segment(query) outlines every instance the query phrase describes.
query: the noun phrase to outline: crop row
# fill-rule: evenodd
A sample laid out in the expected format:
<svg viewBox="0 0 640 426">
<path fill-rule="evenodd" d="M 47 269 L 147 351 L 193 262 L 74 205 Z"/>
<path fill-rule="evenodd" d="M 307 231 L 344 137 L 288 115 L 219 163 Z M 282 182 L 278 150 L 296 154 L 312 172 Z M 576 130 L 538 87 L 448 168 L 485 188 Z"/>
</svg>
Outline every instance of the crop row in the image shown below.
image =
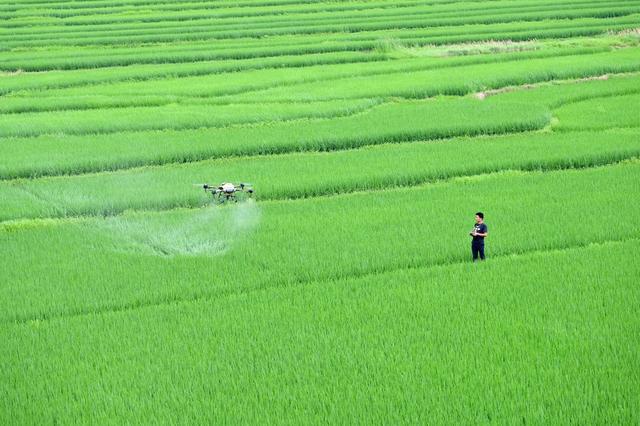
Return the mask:
<svg viewBox="0 0 640 426">
<path fill-rule="evenodd" d="M 603 45 L 598 47 L 582 48 L 561 47 L 502 54 L 469 56 L 437 59 L 430 57 L 421 57 L 361 63 L 347 63 L 289 68 L 264 69 L 240 72 L 230 72 L 178 78 L 172 76 L 161 80 L 130 81 L 107 84 L 96 84 L 90 87 L 93 96 L 86 96 L 86 86 L 44 91 L 18 93 L 0 99 L 0 112 L 29 112 L 77 109 L 93 109 L 101 107 L 166 105 L 178 102 L 184 104 L 221 102 L 226 103 L 233 102 L 232 98 L 217 100 L 211 97 L 237 94 L 275 87 L 289 87 L 296 84 L 311 82 L 327 83 L 344 78 L 387 75 L 392 80 L 409 73 L 430 70 L 439 70 L 420 80 L 429 81 L 431 86 L 453 67 L 485 63 L 487 68 L 498 63 L 504 63 L 503 67 L 510 67 L 509 63 L 515 63 L 517 68 L 510 71 L 509 76 L 521 68 L 524 59 L 546 59 L 537 65 L 563 69 L 576 67 L 565 58 L 557 62 L 559 57 L 607 52 L 610 48 Z M 590 68 L 602 61 L 601 57 L 588 56 L 593 62 L 583 59 L 581 63 L 589 63 Z M 461 87 L 455 94 L 471 89 L 465 82 L 464 74 Z M 428 95 L 444 93 L 436 84 Z M 252 97 L 248 101 L 253 104 L 256 98 Z M 475 87 L 480 88 L 481 79 Z M 423 85 L 415 85 L 421 90 Z"/>
<path fill-rule="evenodd" d="M 640 73 L 631 73 L 624 75 L 612 75 L 606 74 L 579 81 L 554 81 L 541 83 L 537 85 L 529 85 L 503 88 L 496 91 L 489 90 L 483 93 L 486 97 L 498 95 L 503 101 L 516 101 L 544 105 L 552 109 L 556 109 L 561 106 L 587 100 L 636 94 L 640 92 Z"/>
<path fill-rule="evenodd" d="M 409 418 L 418 423 L 474 423 L 489 419 L 501 423 L 637 423 L 640 407 L 637 396 L 638 298 L 636 279 L 640 274 L 640 243 L 632 240 L 558 251 L 495 259 L 484 265 L 458 265 L 402 271 L 334 282 L 324 282 L 143 309 L 0 327 L 0 358 L 6 361 L 0 365 L 0 422 L 45 423 L 54 418 L 63 423 L 76 423 L 80 418 L 89 423 L 179 423 L 190 417 L 208 423 L 403 423 Z"/>
<path fill-rule="evenodd" d="M 0 94 L 7 94 L 13 92 L 27 90 L 72 87 L 123 81 L 140 81 L 176 77 L 183 77 L 274 68 L 291 68 L 349 63 L 360 63 L 386 60 L 389 56 L 384 52 L 337 52 L 303 55 L 290 55 L 252 59 L 208 61 L 189 63 L 171 63 L 159 65 L 146 64 L 104 68 L 40 72 L 23 72 L 11 74 L 5 74 L 0 82 Z"/>
<path fill-rule="evenodd" d="M 636 93 L 631 95 L 610 97 L 605 99 L 587 100 L 566 105 L 554 111 L 554 115 L 558 119 L 558 123 L 553 127 L 562 130 L 571 130 L 580 129 L 589 130 L 600 129 L 608 127 L 631 127 L 640 128 L 640 94 Z"/>
<path fill-rule="evenodd" d="M 365 145 L 452 136 L 466 134 L 498 133 L 539 128 L 548 123 L 547 105 L 555 106 L 585 98 L 637 93 L 637 76 L 579 83 L 580 90 L 575 90 L 575 84 L 544 85 L 534 90 L 525 90 L 493 96 L 483 101 L 468 99 L 440 99 L 432 101 L 394 103 L 377 107 L 364 114 L 344 118 L 275 124 L 264 126 L 187 131 L 139 132 L 94 136 L 59 136 L 51 135 L 34 138 L 5 139 L 0 148 L 4 160 L 0 168 L 0 177 L 8 178 L 119 169 L 151 164 L 192 161 L 216 157 L 277 153 L 304 150 L 323 150 L 352 148 Z M 610 124 L 601 119 L 603 125 L 615 126 L 615 120 Z"/>
<path fill-rule="evenodd" d="M 520 103 L 484 102 L 471 99 L 446 99 L 392 103 L 378 106 L 365 113 L 347 117 L 297 121 L 266 125 L 220 128 L 186 131 L 155 131 L 76 136 L 62 135 L 46 135 L 35 138 L 13 138 L 3 140 L 0 146 L 0 177 L 7 178 L 121 169 L 150 164 L 192 161 L 215 157 L 279 153 L 292 151 L 344 149 L 380 143 L 439 138 L 467 135 L 496 134 L 538 129 L 548 125 L 551 113 L 544 107 Z M 34 124 L 25 122 L 26 129 Z"/>
<path fill-rule="evenodd" d="M 365 99 L 354 101 L 287 103 L 277 105 L 269 104 L 250 104 L 208 105 L 203 103 L 194 105 L 178 105 L 172 104 L 161 106 L 129 107 L 76 111 L 66 111 L 11 114 L 0 115 L 0 137 L 25 137 L 51 134 L 82 135 L 169 129 L 176 130 L 224 127 L 251 123 L 283 121 L 308 118 L 333 118 L 352 115 L 378 105 L 381 101 Z M 91 101 L 100 103 L 100 98 L 92 97 Z"/>
<path fill-rule="evenodd" d="M 98 47 L 106 45 L 113 45 L 117 47 L 154 43 L 164 43 L 207 40 L 220 43 L 220 39 L 251 39 L 281 35 L 294 36 L 329 33 L 339 34 L 369 31 L 378 31 L 401 28 L 405 25 L 411 28 L 432 28 L 424 24 L 422 20 L 416 19 L 412 21 L 403 20 L 395 23 L 386 20 L 379 24 L 368 23 L 356 25 L 336 24 L 330 27 L 320 26 L 313 28 L 290 27 L 281 29 L 272 28 L 261 31 L 244 31 L 232 30 L 216 33 L 206 29 L 200 32 L 195 31 L 179 34 L 163 33 L 159 35 L 151 30 L 148 35 L 116 37 L 108 35 L 102 37 L 95 35 L 90 38 L 81 37 L 68 39 L 56 38 L 46 41 L 27 44 L 21 42 L 17 47 L 25 46 L 29 47 L 66 46 L 64 47 L 83 45 Z M 600 34 L 610 31 L 637 27 L 640 5 L 624 14 L 600 16 L 599 22 L 591 25 L 577 25 L 573 22 L 577 17 L 568 21 L 559 20 L 554 32 L 550 29 L 540 30 L 526 29 L 528 20 L 522 25 L 526 28 L 496 33 L 494 38 L 503 40 L 507 39 L 564 38 L 571 36 Z M 443 44 L 468 41 L 487 40 L 486 33 L 471 34 L 466 27 L 462 35 L 445 35 L 417 38 L 409 40 L 416 44 L 436 43 Z M 364 50 L 369 46 L 364 42 L 343 44 L 340 50 Z M 443 23 L 441 28 L 454 32 L 450 28 L 465 28 L 454 22 Z M 479 25 L 488 25 L 494 22 L 476 24 Z M 336 45 L 332 48 L 336 51 L 340 45 Z M 592 16 L 583 11 L 585 17 Z M 556 17 L 551 12 L 549 17 Z M 562 16 L 563 19 L 573 18 Z M 579 12 L 573 12 L 574 16 Z"/>
<path fill-rule="evenodd" d="M 640 156 L 640 130 L 627 131 L 539 133 L 510 136 L 465 138 L 449 140 L 375 146 L 355 150 L 324 153 L 297 153 L 273 156 L 212 160 L 186 164 L 151 167 L 106 173 L 5 182 L 0 182 L 0 197 L 5 201 L 0 220 L 43 217 L 58 217 L 84 215 L 111 215 L 134 209 L 167 209 L 179 207 L 198 207 L 210 201 L 200 188 L 191 187 L 192 183 L 217 183 L 225 181 L 250 182 L 256 184 L 258 200 L 299 198 L 421 184 L 438 180 L 497 172 L 504 170 L 550 170 L 589 167 L 608 164 Z"/>
<path fill-rule="evenodd" d="M 49 5 L 53 5 L 63 8 L 71 8 L 79 6 L 77 0 L 55 0 L 51 2 L 42 0 L 25 0 L 17 1 L 15 0 L 6 2 L 4 7 L 20 9 L 24 7 L 33 7 L 37 8 Z M 156 3 L 149 0 L 89 0 L 79 4 L 86 5 L 92 5 L 96 7 L 107 7 L 111 5 L 115 5 L 126 4 L 143 6 L 157 3 L 161 4 L 168 3 L 168 0 L 160 0 Z M 309 4 L 319 2 L 315 0 L 242 0 L 234 3 L 239 7 L 246 7 L 262 5 Z M 229 4 L 223 0 L 178 0 L 177 3 L 185 2 L 187 3 L 203 1 L 212 5 L 212 7 L 224 7 Z"/>
<path fill-rule="evenodd" d="M 0 17 L 8 19 L 42 18 L 47 26 L 54 26 L 61 21 L 50 18 L 76 17 L 81 20 L 88 15 L 112 15 L 116 19 L 128 16 L 136 16 L 143 22 L 171 22 L 177 19 L 187 19 L 197 21 L 198 17 L 189 13 L 203 13 L 222 20 L 238 18 L 242 18 L 250 22 L 257 18 L 278 19 L 285 15 L 297 18 L 301 16 L 324 16 L 343 13 L 347 16 L 355 16 L 354 11 L 364 15 L 384 11 L 392 14 L 397 10 L 420 7 L 430 7 L 435 14 L 446 13 L 458 10 L 463 13 L 470 11 L 486 11 L 488 5 L 497 12 L 518 8 L 525 10 L 553 4 L 550 0 L 513 0 L 496 3 L 485 1 L 467 2 L 465 10 L 461 10 L 455 1 L 429 1 L 407 0 L 403 1 L 373 0 L 374 1 L 315 2 L 292 4 L 274 4 L 264 3 L 251 6 L 226 3 L 216 4 L 210 1 L 204 2 L 158 2 L 134 5 L 118 2 L 96 6 L 96 2 L 77 3 L 72 7 L 63 7 L 59 4 L 49 2 L 34 8 L 18 8 L 0 4 Z M 565 4 L 570 6 L 597 5 L 597 0 L 568 0 Z M 124 21 L 120 26 L 129 26 L 133 23 Z M 75 25 L 82 23 L 66 21 Z M 33 27 L 38 31 L 44 27 Z"/>
<path fill-rule="evenodd" d="M 284 5 L 273 5 L 257 4 L 250 7 L 237 6 L 237 2 L 219 4 L 209 1 L 187 2 L 152 2 L 131 4 L 121 1 L 98 4 L 94 1 L 64 5 L 53 3 L 48 3 L 34 8 L 0 5 L 0 12 L 5 19 L 18 19 L 36 16 L 47 21 L 56 18 L 77 17 L 91 15 L 108 15 L 125 13 L 129 14 L 146 12 L 145 18 L 149 17 L 151 13 L 164 15 L 182 11 L 204 11 L 217 19 L 232 18 L 247 18 L 274 15 L 289 14 L 320 14 L 328 12 L 338 12 L 361 11 L 372 9 L 387 9 L 413 6 L 417 4 L 425 4 L 425 2 L 413 1 L 405 1 L 393 2 L 386 0 L 369 2 L 347 1 L 338 3 L 330 2 L 318 2 L 302 4 Z M 59 25 L 56 19 L 51 26 Z M 36 31 L 46 27 L 34 27 Z"/>
<path fill-rule="evenodd" d="M 377 31 L 349 34 L 337 34 L 333 37 L 319 36 L 296 36 L 276 37 L 260 40 L 253 39 L 236 41 L 239 46 L 225 42 L 221 48 L 212 50 L 211 43 L 176 44 L 120 47 L 114 47 L 105 52 L 104 47 L 66 48 L 49 48 L 47 52 L 28 50 L 9 51 L 2 54 L 4 59 L 0 60 L 0 69 L 9 70 L 41 71 L 55 69 L 73 69 L 151 63 L 188 62 L 218 59 L 240 59 L 286 55 L 346 51 L 364 51 L 379 48 L 380 40 L 397 38 L 402 43 L 409 45 L 446 44 L 488 40 L 523 40 L 596 35 L 612 30 L 637 27 L 638 15 L 627 16 L 601 19 L 589 18 L 569 20 L 528 22 L 455 27 L 430 28 L 425 30 Z"/>
<path fill-rule="evenodd" d="M 71 15 L 72 19 L 57 20 L 57 25 L 47 25 L 47 17 L 39 14 L 37 18 L 44 18 L 43 25 L 16 28 L 17 40 L 27 40 L 32 37 L 70 34 L 87 35 L 89 26 L 100 32 L 110 28 L 118 35 L 122 31 L 132 31 L 125 34 L 131 35 L 148 30 L 165 30 L 172 32 L 184 30 L 184 21 L 188 21 L 197 30 L 205 26 L 210 26 L 214 20 L 220 24 L 221 28 L 226 28 L 232 25 L 245 24 L 247 29 L 259 28 L 266 23 L 271 23 L 275 27 L 284 25 L 332 23 L 342 20 L 369 18 L 373 20 L 382 17 L 392 18 L 412 14 L 422 14 L 426 11 L 430 11 L 434 17 L 451 17 L 455 11 L 450 8 L 415 3 L 399 6 L 386 2 L 372 8 L 376 4 L 371 4 L 365 9 L 351 9 L 326 10 L 309 13 L 305 10 L 295 12 L 288 8 L 261 8 L 256 10 L 262 14 L 253 16 L 249 15 L 234 16 L 229 10 L 209 9 L 204 10 L 184 8 L 172 12 L 143 10 L 136 13 L 119 14 L 117 10 L 95 16 Z M 505 9 L 497 5 L 492 8 L 496 13 L 507 13 L 515 10 L 528 11 L 538 11 L 555 5 L 546 3 L 529 6 L 522 4 L 516 10 L 512 5 Z M 461 12 L 463 16 L 473 12 L 483 15 L 487 13 L 486 5 L 480 5 Z M 597 7 L 597 1 L 575 2 L 575 7 Z M 624 2 L 620 1 L 613 6 L 625 6 Z M 245 13 L 257 9 L 242 9 Z M 368 3 L 358 3 L 363 6 Z"/>
<path fill-rule="evenodd" d="M 432 58 L 416 58 L 353 64 L 349 63 L 289 69 L 270 69 L 135 82 L 126 81 L 117 83 L 91 85 L 92 96 L 145 96 L 213 96 L 232 95 L 264 89 L 260 95 L 261 100 L 272 97 L 263 94 L 283 92 L 290 97 L 303 96 L 310 90 L 327 94 L 338 91 L 345 97 L 369 97 L 361 93 L 380 93 L 397 97 L 400 93 L 393 92 L 395 86 L 403 87 L 409 85 L 426 96 L 441 94 L 461 94 L 490 87 L 501 87 L 507 84 L 524 84 L 549 79 L 550 73 L 558 78 L 582 77 L 607 72 L 623 72 L 635 70 L 639 63 L 638 55 L 639 47 L 613 50 L 595 51 L 568 48 L 546 49 L 539 51 L 492 55 L 491 60 L 481 54 L 479 58 L 450 58 L 436 61 Z M 86 87 L 35 92 L 38 96 L 57 97 L 86 95 Z M 255 101 L 256 94 L 248 93 L 245 98 Z M 381 79 L 385 85 L 370 87 L 373 83 L 380 83 Z M 470 82 L 469 74 L 474 76 L 474 82 Z"/>
<path fill-rule="evenodd" d="M 637 44 L 637 40 L 626 36 L 613 36 L 609 35 L 560 41 L 513 43 L 506 45 L 520 49 L 514 52 L 494 52 L 490 55 L 480 54 L 494 47 L 491 42 L 467 46 L 466 44 L 449 46 L 445 48 L 425 47 L 417 50 L 407 49 L 403 57 L 400 51 L 342 52 L 272 57 L 252 59 L 163 64 L 162 66 L 146 64 L 104 68 L 41 72 L 24 72 L 5 75 L 0 81 L 0 93 L 5 94 L 22 90 L 45 89 L 83 86 L 102 83 L 111 83 L 125 80 L 134 81 L 154 80 L 175 77 L 184 77 L 274 68 L 292 68 L 351 63 L 359 63 L 360 67 L 351 71 L 363 75 L 369 75 L 384 67 L 380 64 L 369 66 L 366 62 L 382 61 L 394 59 L 393 63 L 400 65 L 402 69 L 413 70 L 496 62 L 514 59 L 525 59 L 566 54 L 580 54 L 607 50 L 614 46 L 628 46 Z M 326 79 L 335 75 L 332 67 L 324 67 L 322 79 Z M 455 55 L 462 49 L 474 49 L 473 54 Z M 427 61 L 420 61 L 422 55 L 429 57 Z"/>
<path fill-rule="evenodd" d="M 34 12 L 26 11 L 16 14 L 0 12 L 0 17 L 7 19 L 9 27 L 16 27 L 18 35 L 28 33 L 27 27 L 21 21 L 27 20 L 33 25 L 34 32 L 50 29 L 59 30 L 62 26 L 71 31 L 84 31 L 89 24 L 99 30 L 109 24 L 116 30 L 152 25 L 160 27 L 164 25 L 170 26 L 182 21 L 188 21 L 197 25 L 206 20 L 216 19 L 223 25 L 242 22 L 249 25 L 271 22 L 275 25 L 285 22 L 315 23 L 323 21 L 327 22 L 364 17 L 376 18 L 383 16 L 392 17 L 402 15 L 409 11 L 419 13 L 430 10 L 434 18 L 440 17 L 445 18 L 453 16 L 457 12 L 462 16 L 472 15 L 485 16 L 488 10 L 494 11 L 496 15 L 516 12 L 541 11 L 552 9 L 565 10 L 571 8 L 595 8 L 602 5 L 594 0 L 571 0 L 561 5 L 545 0 L 534 2 L 529 0 L 519 1 L 511 1 L 498 3 L 484 2 L 471 2 L 463 11 L 454 3 L 431 4 L 426 2 L 365 2 L 319 3 L 301 6 L 266 6 L 255 8 L 216 8 L 206 3 L 204 8 L 190 8 L 187 3 L 174 10 L 148 8 L 120 11 L 116 8 L 109 8 L 94 14 L 70 11 L 66 12 L 69 16 L 59 16 L 47 15 L 48 10 L 41 8 Z M 636 0 L 613 0 L 610 5 L 615 6 L 633 5 Z"/>
<path fill-rule="evenodd" d="M 265 58 L 283 56 L 344 52 L 369 51 L 375 49 L 377 45 L 376 41 L 353 42 L 328 42 L 322 45 L 305 42 L 299 45 L 287 43 L 270 45 L 263 44 L 258 47 L 247 47 L 235 49 L 226 46 L 219 49 L 202 47 L 191 49 L 187 46 L 169 45 L 169 49 L 142 47 L 137 48 L 138 52 L 131 48 L 121 54 L 114 51 L 112 55 L 106 55 L 102 46 L 100 51 L 81 51 L 67 48 L 63 50 L 51 51 L 57 57 L 43 58 L 44 54 L 4 52 L 5 61 L 0 61 L 0 69 L 7 71 L 33 71 L 66 70 L 120 66 L 124 66 L 136 64 L 156 64 L 179 63 L 219 60 L 236 60 Z"/>
<path fill-rule="evenodd" d="M 5 75 L 0 84 L 0 93 L 6 94 L 19 91 L 79 87 L 89 85 L 101 86 L 126 81 L 127 89 L 138 86 L 141 82 L 152 80 L 179 81 L 180 85 L 196 82 L 219 83 L 213 75 L 224 74 L 225 86 L 242 77 L 235 74 L 242 73 L 245 80 L 251 80 L 252 84 L 248 88 L 264 88 L 289 82 L 303 82 L 404 71 L 416 71 L 477 64 L 486 64 L 509 61 L 604 52 L 623 46 L 630 47 L 638 45 L 638 40 L 622 36 L 607 36 L 603 37 L 590 37 L 564 42 L 508 42 L 503 44 L 494 42 L 452 45 L 445 47 L 428 46 L 417 49 L 386 47 L 370 52 L 343 52 L 250 59 L 166 64 L 155 66 L 147 64 L 85 70 L 73 70 L 42 72 L 22 72 Z M 486 54 L 487 49 L 499 50 L 490 55 Z M 45 96 L 47 92 L 40 92 L 39 96 Z"/>
<path fill-rule="evenodd" d="M 47 2 L 40 0 L 34 1 L 24 1 L 2 4 L 0 10 L 22 12 L 28 14 L 28 9 L 44 10 L 51 8 L 59 9 L 90 8 L 101 9 L 127 6 L 153 10 L 157 7 L 166 7 L 179 10 L 181 4 L 187 9 L 192 5 L 203 4 L 208 9 L 217 9 L 233 11 L 238 10 L 246 10 L 248 14 L 265 9 L 290 11 L 287 7 L 298 7 L 303 10 L 315 8 L 314 12 L 322 11 L 334 7 L 341 7 L 332 2 L 312 0 L 281 0 L 255 1 L 249 0 L 233 2 L 208 0 L 172 1 L 163 0 L 159 1 L 142 0 L 138 1 L 126 0 L 93 0 L 80 3 L 72 0 Z M 450 0 L 429 0 L 428 3 L 434 5 L 453 2 Z M 378 2 L 372 2 L 377 8 L 389 3 L 384 1 Z M 357 1 L 346 1 L 346 6 L 362 3 Z M 400 5 L 417 3 L 413 2 L 399 2 Z"/>
<path fill-rule="evenodd" d="M 453 424 L 639 424 L 640 266 L 640 36 L 640 0 L 346 0 L 6 0 L 0 4 L 0 355 L 0 424 L 334 423 Z M 251 182 L 256 192 L 249 201 L 219 205 L 202 188 L 202 183 Z M 475 211 L 486 212 L 488 262 L 471 263 L 470 236 Z"/>
<path fill-rule="evenodd" d="M 629 48 L 615 51 L 527 60 L 463 66 L 438 70 L 431 70 L 346 78 L 334 81 L 329 85 L 319 82 L 311 82 L 282 87 L 275 86 L 265 90 L 234 95 L 232 99 L 248 101 L 258 96 L 263 100 L 281 101 L 341 99 L 367 97 L 391 97 L 420 98 L 438 95 L 462 95 L 477 91 L 561 79 L 579 78 L 610 73 L 620 73 L 640 70 L 640 48 Z M 96 94 L 109 94 L 107 90 L 96 90 Z M 157 93 L 176 93 L 174 92 L 163 92 L 161 83 Z"/>
<path fill-rule="evenodd" d="M 207 34 L 207 38 L 219 38 L 260 37 L 267 35 L 304 34 L 371 30 L 391 28 L 421 28 L 439 26 L 455 26 L 520 21 L 534 21 L 548 19 L 571 19 L 589 17 L 603 17 L 622 16 L 638 12 L 640 5 L 630 6 L 628 1 L 608 2 L 605 10 L 600 2 L 581 4 L 575 4 L 570 7 L 564 4 L 535 5 L 529 8 L 517 6 L 505 9 L 480 7 L 465 11 L 448 11 L 440 14 L 430 6 L 395 8 L 391 10 L 378 10 L 364 14 L 360 12 L 349 14 L 318 14 L 297 16 L 289 14 L 275 17 L 246 19 L 203 19 L 199 16 L 192 16 L 187 31 L 184 25 L 164 20 L 160 26 L 156 24 L 147 28 L 139 23 L 121 30 L 112 27 L 111 23 L 106 25 L 107 32 L 96 26 L 95 31 L 79 32 L 66 32 L 64 29 L 58 33 L 48 34 L 39 30 L 32 34 L 19 35 L 5 38 L 4 43 L 7 47 L 20 47 L 68 44 L 87 44 L 106 36 L 115 43 L 130 43 L 136 40 L 138 36 L 150 36 L 162 31 L 167 42 L 173 36 L 181 34 Z"/>
<path fill-rule="evenodd" d="M 640 223 L 637 219 L 639 162 L 592 169 L 541 173 L 508 172 L 404 189 L 282 202 L 245 203 L 225 208 L 210 207 L 154 213 L 130 213 L 115 217 L 52 221 L 30 221 L 2 224 L 0 234 L 0 253 L 4 263 L 0 300 L 6 308 L 0 315 L 1 322 L 115 309 L 219 295 L 229 291 L 241 291 L 316 280 L 337 279 L 397 269 L 465 261 L 469 260 L 469 230 L 474 210 L 485 211 L 492 230 L 488 253 L 495 256 L 640 237 Z M 534 216 L 535 231 L 527 232 Z M 154 191 L 153 181 L 146 190 Z"/>
</svg>

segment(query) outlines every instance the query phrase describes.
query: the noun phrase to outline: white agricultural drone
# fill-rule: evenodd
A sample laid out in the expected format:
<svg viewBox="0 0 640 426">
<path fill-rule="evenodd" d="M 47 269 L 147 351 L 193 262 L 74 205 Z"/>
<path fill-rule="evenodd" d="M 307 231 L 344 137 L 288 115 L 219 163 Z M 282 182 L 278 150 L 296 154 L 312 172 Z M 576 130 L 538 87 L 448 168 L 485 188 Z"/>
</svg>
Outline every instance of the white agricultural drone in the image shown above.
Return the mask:
<svg viewBox="0 0 640 426">
<path fill-rule="evenodd" d="M 205 192 L 211 193 L 214 200 L 221 204 L 230 201 L 237 202 L 244 199 L 249 198 L 253 195 L 254 191 L 251 184 L 247 183 L 241 183 L 237 184 L 226 182 L 218 186 L 206 184 L 194 184 L 194 186 L 198 186 L 203 188 Z"/>
</svg>

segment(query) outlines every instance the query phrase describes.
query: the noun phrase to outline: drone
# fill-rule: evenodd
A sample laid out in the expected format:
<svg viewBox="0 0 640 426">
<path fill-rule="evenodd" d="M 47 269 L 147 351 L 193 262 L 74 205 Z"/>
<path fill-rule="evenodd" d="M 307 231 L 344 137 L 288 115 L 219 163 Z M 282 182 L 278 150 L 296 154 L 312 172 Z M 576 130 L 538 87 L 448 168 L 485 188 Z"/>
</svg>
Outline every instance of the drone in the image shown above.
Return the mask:
<svg viewBox="0 0 640 426">
<path fill-rule="evenodd" d="M 211 193 L 214 200 L 221 204 L 230 201 L 237 202 L 241 199 L 244 199 L 253 195 L 254 191 L 251 184 L 245 183 L 233 184 L 235 183 L 224 182 L 217 186 L 204 183 L 205 184 L 194 184 L 194 186 L 198 186 L 203 188 L 205 192 Z"/>
</svg>

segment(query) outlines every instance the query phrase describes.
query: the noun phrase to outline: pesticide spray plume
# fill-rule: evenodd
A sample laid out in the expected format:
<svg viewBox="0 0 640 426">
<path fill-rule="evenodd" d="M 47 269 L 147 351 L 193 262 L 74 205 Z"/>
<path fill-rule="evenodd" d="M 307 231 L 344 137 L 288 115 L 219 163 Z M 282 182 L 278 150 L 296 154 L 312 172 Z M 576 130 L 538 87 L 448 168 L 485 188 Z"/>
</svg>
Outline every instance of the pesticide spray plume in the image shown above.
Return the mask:
<svg viewBox="0 0 640 426">
<path fill-rule="evenodd" d="M 101 219 L 92 229 L 96 232 L 109 235 L 113 241 L 113 250 L 160 256 L 222 256 L 230 250 L 234 244 L 247 237 L 258 226 L 260 219 L 260 210 L 258 204 L 251 200 L 241 203 L 227 206 L 223 208 L 210 206 L 194 210 L 176 210 L 165 212 L 128 213 L 120 216 Z"/>
</svg>

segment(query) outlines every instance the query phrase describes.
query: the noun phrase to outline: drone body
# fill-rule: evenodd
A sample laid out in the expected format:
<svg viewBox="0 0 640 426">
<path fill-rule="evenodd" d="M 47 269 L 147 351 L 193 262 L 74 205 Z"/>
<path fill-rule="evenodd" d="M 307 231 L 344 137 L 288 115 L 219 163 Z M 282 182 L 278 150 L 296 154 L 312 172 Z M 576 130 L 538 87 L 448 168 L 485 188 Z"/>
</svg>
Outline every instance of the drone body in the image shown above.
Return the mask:
<svg viewBox="0 0 640 426">
<path fill-rule="evenodd" d="M 217 186 L 206 184 L 196 184 L 197 186 L 201 186 L 205 192 L 211 193 L 214 200 L 220 203 L 231 201 L 237 202 L 241 199 L 251 197 L 254 192 L 251 184 L 243 183 L 236 184 L 228 182 L 224 182 Z"/>
</svg>

